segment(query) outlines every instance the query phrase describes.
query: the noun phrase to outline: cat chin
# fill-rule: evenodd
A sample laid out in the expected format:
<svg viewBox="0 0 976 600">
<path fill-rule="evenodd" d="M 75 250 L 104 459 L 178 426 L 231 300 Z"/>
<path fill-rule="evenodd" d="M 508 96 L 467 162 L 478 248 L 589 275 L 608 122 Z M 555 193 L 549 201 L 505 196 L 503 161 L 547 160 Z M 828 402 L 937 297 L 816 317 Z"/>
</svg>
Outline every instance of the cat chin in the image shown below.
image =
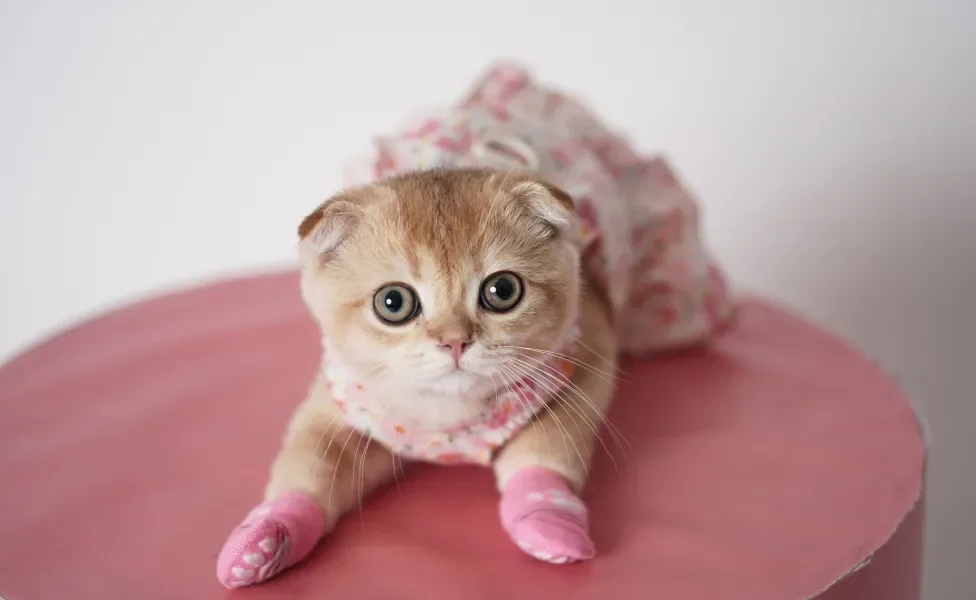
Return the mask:
<svg viewBox="0 0 976 600">
<path fill-rule="evenodd" d="M 441 395 L 466 396 L 485 386 L 487 378 L 467 369 L 457 369 L 453 368 L 428 382 L 420 391 L 424 393 L 432 393 Z M 486 392 L 491 390 L 486 388 Z"/>
<path fill-rule="evenodd" d="M 499 382 L 496 376 L 494 383 L 488 378 L 469 371 L 457 370 L 447 375 L 442 375 L 423 381 L 415 381 L 406 386 L 399 385 L 396 394 L 391 390 L 378 391 L 392 414 L 396 414 L 406 422 L 431 430 L 451 429 L 470 421 L 489 407 L 488 400 L 494 397 L 495 385 Z"/>
</svg>

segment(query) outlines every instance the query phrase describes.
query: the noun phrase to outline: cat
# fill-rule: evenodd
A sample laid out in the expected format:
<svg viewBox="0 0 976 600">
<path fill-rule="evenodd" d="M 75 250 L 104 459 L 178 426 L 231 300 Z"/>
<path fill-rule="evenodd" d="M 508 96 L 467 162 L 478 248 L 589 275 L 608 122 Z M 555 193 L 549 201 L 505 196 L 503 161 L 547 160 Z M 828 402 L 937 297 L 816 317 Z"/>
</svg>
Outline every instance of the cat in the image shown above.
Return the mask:
<svg viewBox="0 0 976 600">
<path fill-rule="evenodd" d="M 264 499 L 229 536 L 217 562 L 217 576 L 227 588 L 258 583 L 301 561 L 361 499 L 394 477 L 396 460 L 481 464 L 493 470 L 500 495 L 501 525 L 518 547 L 543 562 L 568 563 L 594 558 L 596 550 L 589 534 L 587 508 L 580 497 L 595 450 L 608 448 L 601 436 L 620 437 L 605 416 L 612 399 L 617 356 L 700 345 L 729 328 L 737 315 L 725 274 L 703 244 L 698 204 L 663 157 L 643 156 L 574 98 L 536 82 L 525 68 L 498 63 L 476 82 L 462 101 L 431 114 L 391 135 L 377 136 L 370 152 L 351 164 L 346 176 L 353 185 L 320 205 L 299 226 L 302 296 L 322 332 L 323 362 L 307 397 L 294 414 L 272 468 Z"/>
<path fill-rule="evenodd" d="M 344 191 L 322 204 L 299 226 L 302 298 L 322 331 L 325 364 L 292 418 L 271 471 L 264 500 L 231 535 L 218 561 L 218 577 L 227 588 L 258 583 L 301 561 L 362 498 L 394 478 L 395 457 L 444 463 L 469 462 L 491 467 L 500 495 L 501 525 L 518 547 L 543 562 L 568 563 L 592 558 L 596 552 L 588 530 L 588 511 L 580 496 L 612 396 L 617 345 L 611 305 L 597 279 L 582 259 L 575 203 L 563 190 L 530 174 L 477 168 L 414 171 Z"/>
</svg>

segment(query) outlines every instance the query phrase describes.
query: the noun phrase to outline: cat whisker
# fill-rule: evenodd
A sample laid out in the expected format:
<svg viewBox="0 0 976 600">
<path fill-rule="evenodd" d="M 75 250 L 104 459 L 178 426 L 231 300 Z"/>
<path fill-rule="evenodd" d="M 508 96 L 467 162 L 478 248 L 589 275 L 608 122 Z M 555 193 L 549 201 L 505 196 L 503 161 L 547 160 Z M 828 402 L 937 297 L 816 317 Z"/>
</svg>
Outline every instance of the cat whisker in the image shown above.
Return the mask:
<svg viewBox="0 0 976 600">
<path fill-rule="evenodd" d="M 575 394 L 592 407 L 592 403 L 580 388 L 560 374 L 558 378 L 516 358 L 517 362 L 530 378 L 545 389 L 553 398 L 560 397 L 565 407 L 572 411 L 582 419 L 604 450 L 616 470 L 619 474 L 619 467 L 612 453 L 600 432 L 599 424 L 594 419 L 587 415 L 583 407 L 568 393 L 571 392 Z M 622 456 L 626 453 L 612 430 L 610 432 Z M 559 389 L 560 384 L 564 384 L 563 390 Z M 546 378 L 540 380 L 540 376 Z"/>
<path fill-rule="evenodd" d="M 332 436 L 331 436 L 322 453 L 318 458 L 315 470 L 312 475 L 313 481 L 317 480 L 319 471 L 324 461 L 324 459 L 336 436 L 343 428 L 340 426 L 333 429 Z M 330 428 L 332 422 L 330 420 Z M 336 420 L 334 416 L 333 421 Z M 326 432 L 329 431 L 327 427 Z"/>
<path fill-rule="evenodd" d="M 363 451 L 360 470 L 360 486 L 358 496 L 360 518 L 362 523 L 363 517 L 362 512 L 365 481 L 365 474 L 366 462 L 368 454 L 368 449 L 373 438 L 371 433 L 367 433 L 367 439 Z"/>
<path fill-rule="evenodd" d="M 326 506 L 327 510 L 331 509 L 331 498 L 335 485 L 336 476 L 339 470 L 338 466 L 341 462 L 346 446 L 356 432 L 354 429 L 347 429 L 348 433 L 346 440 L 340 449 L 340 453 L 336 463 L 336 467 L 333 471 L 333 476 L 329 488 L 329 493 Z"/>
<path fill-rule="evenodd" d="M 316 458 L 315 468 L 309 465 L 309 475 L 313 484 L 321 464 L 324 459 L 325 452 L 328 448 L 327 444 L 321 456 L 319 453 L 319 449 L 323 440 L 329 432 L 332 426 L 340 416 L 341 412 L 336 412 L 323 430 L 311 455 Z M 333 436 L 335 435 L 335 431 L 333 431 Z"/>
<path fill-rule="evenodd" d="M 522 361 L 515 359 L 514 364 L 510 364 L 508 367 L 518 374 L 521 379 L 531 381 L 537 388 L 542 390 L 545 394 L 549 396 L 549 403 L 555 400 L 558 388 L 549 385 L 544 381 L 540 380 L 532 368 Z M 538 399 L 539 396 L 537 392 L 533 392 Z"/>
<path fill-rule="evenodd" d="M 553 351 L 536 348 L 506 345 L 502 345 L 497 348 L 529 351 L 566 360 L 578 366 L 587 370 L 617 388 L 617 381 L 622 381 L 626 383 L 630 383 L 630 381 L 618 375 L 600 369 L 586 362 L 567 354 Z"/>
<path fill-rule="evenodd" d="M 313 482 L 317 479 L 319 471 L 324 460 L 326 454 L 340 428 L 334 429 L 332 434 L 321 455 L 319 455 L 319 449 L 323 440 L 336 421 L 341 416 L 341 412 L 336 412 L 323 430 L 323 432 L 319 439 L 313 452 L 313 456 L 317 457 L 316 465 L 311 474 L 311 478 Z M 367 375 L 385 366 L 383 361 L 356 376 L 356 379 L 362 379 Z"/>
<path fill-rule="evenodd" d="M 403 496 L 398 477 L 398 465 L 397 461 L 399 456 L 396 452 L 392 451 L 390 452 L 393 470 L 393 476 L 399 497 L 404 497 Z M 391 406 L 396 413 L 395 417 L 402 417 L 402 412 L 399 407 Z M 400 433 L 396 431 L 394 439 L 394 446 L 399 446 L 399 441 Z M 400 462 L 400 474 L 405 475 L 402 464 L 402 459 Z"/>
<path fill-rule="evenodd" d="M 499 370 L 499 374 L 506 386 L 513 386 L 520 379 L 507 365 L 496 365 Z M 546 429 L 542 426 L 542 431 L 546 441 L 546 449 L 548 453 L 552 447 Z M 528 411 L 528 406 L 521 397 L 516 395 L 516 399 L 522 409 Z M 535 430 L 541 427 L 538 423 L 534 415 L 530 420 L 531 427 Z M 505 374 L 513 378 L 509 382 Z"/>
<path fill-rule="evenodd" d="M 625 370 L 619 367 L 617 361 L 607 358 L 588 345 L 580 339 L 576 339 L 576 343 L 596 357 L 598 358 L 615 371 L 625 375 L 627 374 Z"/>
<path fill-rule="evenodd" d="M 352 476 L 350 479 L 350 491 L 355 497 L 357 478 L 357 469 L 359 465 L 359 457 L 360 459 L 359 450 L 360 446 L 366 438 L 362 433 L 357 431 L 358 436 L 357 445 L 353 451 L 352 462 L 353 469 L 352 470 Z M 360 504 L 360 518 L 361 516 L 361 502 Z"/>
<path fill-rule="evenodd" d="M 522 358 L 512 356 L 513 360 L 533 375 L 537 382 L 550 384 L 554 387 L 550 390 L 554 395 L 559 392 L 561 388 L 574 394 L 579 397 L 583 404 L 579 404 L 573 398 L 566 396 L 565 400 L 573 402 L 573 408 L 579 411 L 581 416 L 596 430 L 597 422 L 608 424 L 608 430 L 623 453 L 624 449 L 618 436 L 623 437 L 608 420 L 603 412 L 599 410 L 582 389 L 568 377 L 551 366 L 543 362 L 521 354 Z M 538 363 L 537 365 L 529 364 L 526 359 Z M 595 417 L 588 416 L 587 412 L 596 413 Z M 584 408 L 593 409 L 590 411 L 583 410 Z M 546 379 L 539 380 L 540 376 Z"/>
<path fill-rule="evenodd" d="M 614 438 L 621 451 L 623 452 L 621 440 L 629 447 L 631 444 L 622 433 L 609 419 L 604 411 L 600 411 L 592 402 L 580 387 L 568 377 L 547 363 L 523 353 L 516 353 L 516 356 L 532 361 L 538 364 L 540 368 L 545 369 L 550 378 L 557 378 L 573 390 L 593 411 L 599 415 L 601 421 L 606 424 L 609 431 Z"/>
<path fill-rule="evenodd" d="M 502 386 L 495 383 L 494 375 L 489 369 L 486 373 L 491 383 L 492 390 L 492 394 L 496 397 L 499 392 L 505 384 L 503 379 L 502 381 Z M 500 374 L 499 376 L 500 380 L 501 378 Z"/>
<path fill-rule="evenodd" d="M 546 441 L 545 449 L 551 461 L 551 454 L 553 447 L 549 438 L 547 429 L 543 426 L 539 424 L 537 414 L 532 416 L 529 422 L 534 430 L 542 429 L 541 430 Z M 500 366 L 512 379 L 513 385 L 522 378 L 509 366 Z M 528 412 L 530 408 L 524 399 L 519 396 L 515 396 L 521 407 Z M 564 437 L 562 431 L 559 432 L 560 437 Z M 563 440 L 564 446 L 566 446 L 565 438 Z M 568 455 L 568 446 L 566 449 Z"/>
<path fill-rule="evenodd" d="M 572 445 L 580 461 L 580 465 L 586 465 L 587 461 L 583 459 L 583 456 L 569 431 L 561 422 L 556 414 L 542 398 L 534 388 L 528 387 L 527 389 L 533 394 L 545 410 L 549 413 L 559 429 L 562 437 L 567 456 L 569 455 L 569 446 L 567 443 L 567 438 Z M 582 434 L 578 425 L 572 415 L 569 415 L 574 422 L 579 433 Z M 506 367 L 515 369 L 511 364 Z M 520 375 L 519 379 L 523 378 Z"/>
<path fill-rule="evenodd" d="M 554 400 L 560 395 L 559 382 L 545 373 L 537 370 L 533 366 L 518 359 L 515 359 L 519 365 L 519 369 L 538 386 L 542 387 Z M 585 413 L 569 396 L 562 394 L 563 405 L 580 417 L 603 448 L 614 467 L 619 474 L 619 467 L 613 455 L 600 434 L 598 426 Z M 579 425 L 574 416 L 570 413 L 571 418 L 579 431 Z M 550 381 L 538 378 L 540 376 L 549 377 Z M 570 383 L 567 379 L 566 383 Z"/>
<path fill-rule="evenodd" d="M 360 380 L 366 380 L 371 382 L 375 382 L 379 379 L 375 377 L 367 377 L 367 375 L 373 375 L 376 371 L 387 367 L 386 363 L 382 361 L 370 368 L 358 374 L 353 378 Z M 384 374 L 381 370 L 380 375 Z"/>
</svg>

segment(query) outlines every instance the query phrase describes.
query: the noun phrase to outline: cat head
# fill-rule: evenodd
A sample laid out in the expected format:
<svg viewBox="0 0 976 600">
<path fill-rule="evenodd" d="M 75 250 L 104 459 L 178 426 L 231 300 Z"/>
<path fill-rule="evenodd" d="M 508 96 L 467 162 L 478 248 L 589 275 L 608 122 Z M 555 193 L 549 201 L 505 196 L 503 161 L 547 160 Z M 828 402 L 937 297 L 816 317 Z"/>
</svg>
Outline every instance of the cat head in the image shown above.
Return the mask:
<svg viewBox="0 0 976 600">
<path fill-rule="evenodd" d="M 580 256 L 575 242 L 577 224 L 571 198 L 558 188 L 525 175 L 485 170 L 419 171 L 340 193 L 322 204 L 299 225 L 303 298 L 320 326 L 330 351 L 372 388 L 381 391 L 404 414 L 423 420 L 421 414 L 432 410 L 442 415 L 451 413 L 449 405 L 435 406 L 441 396 L 444 403 L 475 403 L 492 390 L 514 382 L 540 359 L 528 349 L 558 350 L 575 327 L 580 291 Z M 425 407 L 417 406 L 416 397 L 425 397 Z M 476 406 L 461 406 L 468 414 Z"/>
</svg>

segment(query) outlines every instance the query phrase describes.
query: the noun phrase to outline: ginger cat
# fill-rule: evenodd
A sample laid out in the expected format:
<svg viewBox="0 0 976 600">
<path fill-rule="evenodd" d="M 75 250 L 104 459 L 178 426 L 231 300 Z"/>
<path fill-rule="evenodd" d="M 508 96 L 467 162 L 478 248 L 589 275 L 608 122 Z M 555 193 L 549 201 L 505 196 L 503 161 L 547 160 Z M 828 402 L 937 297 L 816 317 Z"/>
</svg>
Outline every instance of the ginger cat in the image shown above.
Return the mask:
<svg viewBox="0 0 976 600">
<path fill-rule="evenodd" d="M 558 188 L 527 174 L 480 169 L 416 171 L 343 192 L 321 205 L 299 225 L 302 297 L 323 332 L 323 366 L 290 424 L 272 468 L 264 500 L 230 536 L 218 561 L 218 579 L 229 588 L 262 582 L 302 560 L 363 497 L 394 478 L 394 452 L 400 460 L 481 463 L 494 471 L 500 498 L 501 525 L 516 544 L 533 557 L 556 564 L 592 558 L 596 552 L 589 535 L 587 508 L 579 498 L 612 394 L 617 343 L 607 296 L 582 259 L 573 200 Z"/>
</svg>

